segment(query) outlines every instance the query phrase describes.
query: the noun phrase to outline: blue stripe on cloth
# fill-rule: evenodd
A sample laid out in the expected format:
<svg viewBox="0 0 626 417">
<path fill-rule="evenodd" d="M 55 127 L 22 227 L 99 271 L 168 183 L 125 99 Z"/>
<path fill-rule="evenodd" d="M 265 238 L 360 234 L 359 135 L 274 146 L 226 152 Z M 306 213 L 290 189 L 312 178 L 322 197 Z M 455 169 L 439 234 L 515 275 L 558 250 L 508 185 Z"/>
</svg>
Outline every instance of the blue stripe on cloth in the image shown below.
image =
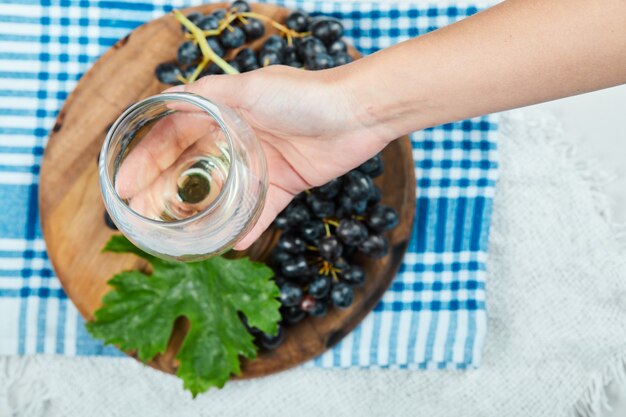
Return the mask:
<svg viewBox="0 0 626 417">
<path fill-rule="evenodd" d="M 37 178 L 46 139 L 60 108 L 76 82 L 100 54 L 138 25 L 171 10 L 171 5 L 140 1 L 36 0 L 2 0 L 6 7 L 0 11 L 0 61 L 5 64 L 0 69 L 0 221 L 0 281 L 0 304 L 5 300 L 19 303 L 14 319 L 0 322 L 0 326 L 12 326 L 6 334 L 19 334 L 14 351 L 4 351 L 0 354 L 33 353 L 37 352 L 86 355 L 121 355 L 118 351 L 90 338 L 76 310 L 60 287 L 45 254 L 37 214 Z M 305 366 L 369 366 L 420 369 L 467 369 L 477 365 L 484 337 L 486 254 L 494 188 L 497 180 L 497 116 L 486 116 L 430 128 L 411 135 L 417 181 L 416 217 L 408 250 L 397 276 L 381 301 L 354 332 L 328 352 Z M 353 2 L 321 2 L 301 0 L 279 0 L 278 4 L 334 16 L 344 23 L 348 40 L 365 54 L 433 30 L 476 13 L 479 9 L 472 3 L 454 6 L 442 5 L 384 4 Z M 33 13 L 28 15 L 12 10 L 11 5 L 34 5 Z M 199 4 L 201 0 L 192 0 L 183 4 Z"/>
</svg>

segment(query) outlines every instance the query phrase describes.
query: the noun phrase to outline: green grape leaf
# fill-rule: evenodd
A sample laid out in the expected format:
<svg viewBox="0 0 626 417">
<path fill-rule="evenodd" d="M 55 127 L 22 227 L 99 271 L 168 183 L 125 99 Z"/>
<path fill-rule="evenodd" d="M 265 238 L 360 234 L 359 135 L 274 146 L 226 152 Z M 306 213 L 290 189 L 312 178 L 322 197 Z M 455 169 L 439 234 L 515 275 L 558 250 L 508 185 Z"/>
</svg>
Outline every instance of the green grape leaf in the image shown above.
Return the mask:
<svg viewBox="0 0 626 417">
<path fill-rule="evenodd" d="M 240 357 L 255 358 L 257 350 L 252 338 L 238 315 L 243 314 L 250 325 L 270 334 L 276 334 L 280 318 L 279 290 L 272 279 L 273 271 L 262 263 L 253 262 L 246 258 L 233 260 L 218 256 L 201 262 L 187 263 L 159 259 L 140 250 L 123 236 L 114 235 L 105 247 L 103 251 L 135 254 L 147 260 L 152 265 L 152 273 L 148 275 L 138 270 L 126 271 L 115 275 L 108 283 L 113 289 L 103 297 L 103 306 L 95 312 L 95 320 L 87 323 L 87 329 L 94 336 L 125 351 L 136 351 L 138 358 L 145 362 L 166 351 L 176 319 L 184 315 L 189 322 L 189 330 L 177 355 L 179 363 L 177 374 L 183 381 L 184 385 L 194 396 L 213 387 L 221 388 L 232 374 L 241 374 Z"/>
</svg>

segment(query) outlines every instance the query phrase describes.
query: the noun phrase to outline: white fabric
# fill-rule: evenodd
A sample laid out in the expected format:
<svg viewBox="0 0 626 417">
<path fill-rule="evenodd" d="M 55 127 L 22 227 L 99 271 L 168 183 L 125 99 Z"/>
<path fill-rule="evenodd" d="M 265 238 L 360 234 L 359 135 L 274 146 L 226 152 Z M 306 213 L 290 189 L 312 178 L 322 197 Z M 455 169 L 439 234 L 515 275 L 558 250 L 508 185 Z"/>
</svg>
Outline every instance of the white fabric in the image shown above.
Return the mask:
<svg viewBox="0 0 626 417">
<path fill-rule="evenodd" d="M 605 216 L 605 203 L 563 142 L 554 123 L 526 117 L 519 111 L 505 115 L 502 139 L 502 172 L 496 199 L 490 247 L 490 267 L 488 283 L 489 331 L 481 368 L 471 372 L 297 369 L 262 379 L 229 383 L 222 391 L 213 390 L 192 400 L 176 378 L 151 370 L 130 359 L 52 357 L 0 358 L 0 417 L 191 416 L 371 416 L 556 417 L 573 415 L 575 404 L 585 396 L 588 416 L 598 411 L 606 378 L 612 374 L 625 375 L 621 360 L 626 357 L 626 259 Z"/>
</svg>

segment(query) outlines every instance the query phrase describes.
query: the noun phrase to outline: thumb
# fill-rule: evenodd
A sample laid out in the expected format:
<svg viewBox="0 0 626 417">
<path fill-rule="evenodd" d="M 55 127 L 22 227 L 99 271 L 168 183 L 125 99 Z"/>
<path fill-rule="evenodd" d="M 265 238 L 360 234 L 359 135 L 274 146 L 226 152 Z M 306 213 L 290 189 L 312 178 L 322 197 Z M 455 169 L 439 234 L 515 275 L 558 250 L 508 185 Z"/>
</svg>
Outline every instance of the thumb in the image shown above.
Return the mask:
<svg viewBox="0 0 626 417">
<path fill-rule="evenodd" d="M 208 75 L 197 80 L 192 83 L 173 87 L 164 91 L 164 93 L 175 92 L 184 92 L 193 93 L 226 105 L 232 107 L 238 107 L 244 105 L 244 100 L 247 95 L 241 93 L 247 91 L 246 85 L 249 78 L 242 74 L 236 74 L 230 75 L 224 74 L 222 75 Z"/>
</svg>

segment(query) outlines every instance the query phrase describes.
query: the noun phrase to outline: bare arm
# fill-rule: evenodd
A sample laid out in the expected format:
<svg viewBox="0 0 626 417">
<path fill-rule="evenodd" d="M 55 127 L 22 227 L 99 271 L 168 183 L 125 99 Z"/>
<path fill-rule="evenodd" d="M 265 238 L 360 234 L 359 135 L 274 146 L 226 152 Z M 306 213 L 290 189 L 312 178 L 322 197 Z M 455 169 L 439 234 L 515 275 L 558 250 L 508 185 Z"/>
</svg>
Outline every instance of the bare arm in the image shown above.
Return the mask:
<svg viewBox="0 0 626 417">
<path fill-rule="evenodd" d="M 626 0 L 609 0 L 598 2 L 582 0 L 509 0 L 462 21 L 387 49 L 358 61 L 348 67 L 335 69 L 337 78 L 350 85 L 355 97 L 355 105 L 360 107 L 359 118 L 367 125 L 384 130 L 386 135 L 393 137 L 429 126 L 537 103 L 626 83 Z"/>
</svg>

